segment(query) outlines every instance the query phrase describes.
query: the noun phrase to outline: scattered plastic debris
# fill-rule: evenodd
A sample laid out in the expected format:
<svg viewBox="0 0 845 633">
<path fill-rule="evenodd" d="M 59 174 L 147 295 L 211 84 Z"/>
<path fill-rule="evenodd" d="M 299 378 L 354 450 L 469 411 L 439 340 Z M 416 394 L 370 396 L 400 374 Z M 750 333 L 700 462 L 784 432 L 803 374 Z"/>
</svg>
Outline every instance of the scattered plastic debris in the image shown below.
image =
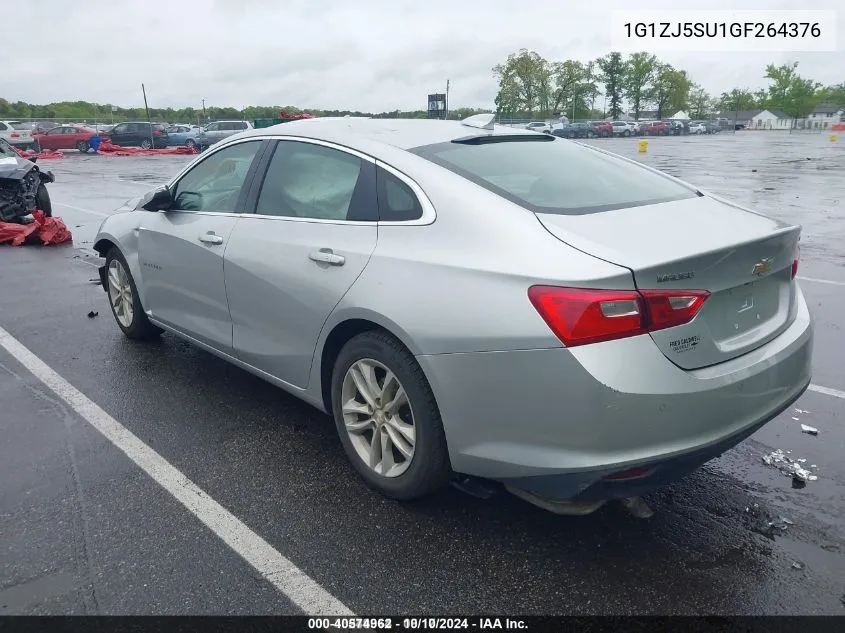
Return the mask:
<svg viewBox="0 0 845 633">
<path fill-rule="evenodd" d="M 792 419 L 796 421 L 799 421 L 800 419 L 801 418 L 795 417 L 793 415 Z"/>
<path fill-rule="evenodd" d="M 636 496 L 634 497 L 629 497 L 622 499 L 622 504 L 628 509 L 631 514 L 637 518 L 645 519 L 653 517 L 653 512 L 643 499 L 640 497 Z"/>
<path fill-rule="evenodd" d="M 805 424 L 801 424 L 801 429 L 803 433 L 809 434 L 814 436 L 818 435 L 818 429 L 814 427 Z"/>
<path fill-rule="evenodd" d="M 803 467 L 799 460 L 794 460 L 786 455 L 782 449 L 776 449 L 770 453 L 763 455 L 762 459 L 764 463 L 778 469 L 786 476 L 792 476 L 794 480 L 802 483 L 808 481 L 815 481 L 819 478 L 809 470 Z M 796 488 L 802 488 L 802 485 L 795 485 Z"/>
<path fill-rule="evenodd" d="M 792 564 L 792 568 L 800 570 L 804 568 L 804 566 L 803 564 L 799 562 L 793 561 Z"/>
<path fill-rule="evenodd" d="M 47 217 L 43 211 L 37 210 L 32 213 L 33 220 L 23 224 L 8 222 L 0 222 L 0 244 L 8 242 L 13 246 L 20 246 L 26 244 L 56 245 L 72 240 L 72 235 L 63 221 L 57 217 Z"/>
<path fill-rule="evenodd" d="M 767 523 L 767 527 L 773 529 L 777 529 L 782 531 L 786 531 L 790 525 L 795 525 L 792 521 L 784 517 L 780 517 L 776 520 L 769 520 Z"/>
<path fill-rule="evenodd" d="M 98 312 L 96 311 L 89 311 L 88 315 L 87 313 L 88 318 L 94 318 L 98 316 Z"/>
<path fill-rule="evenodd" d="M 808 412 L 810 411 L 797 408 L 794 409 L 795 413 L 804 414 L 810 413 Z"/>
</svg>

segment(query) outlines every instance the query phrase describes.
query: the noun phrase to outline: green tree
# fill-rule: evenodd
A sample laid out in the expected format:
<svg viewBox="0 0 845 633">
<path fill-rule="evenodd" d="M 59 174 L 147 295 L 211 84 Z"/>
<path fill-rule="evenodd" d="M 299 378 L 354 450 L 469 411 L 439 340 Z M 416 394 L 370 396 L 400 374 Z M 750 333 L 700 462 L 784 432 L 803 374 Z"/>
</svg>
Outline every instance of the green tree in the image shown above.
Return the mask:
<svg viewBox="0 0 845 633">
<path fill-rule="evenodd" d="M 509 55 L 505 63 L 495 66 L 492 71 L 499 80 L 500 88 L 506 86 L 510 93 L 508 97 L 516 99 L 517 110 L 526 112 L 531 116 L 540 109 L 540 100 L 547 85 L 544 81 L 544 73 L 548 73 L 547 62 L 537 52 L 522 49 L 517 53 L 513 53 Z"/>
<path fill-rule="evenodd" d="M 552 64 L 552 68 L 554 87 L 554 97 L 550 113 L 564 113 L 571 116 L 585 113 L 587 109 L 586 105 L 590 94 L 594 94 L 597 90 L 591 67 L 587 64 L 574 60 L 567 60 Z"/>
<path fill-rule="evenodd" d="M 653 103 L 657 110 L 657 118 L 663 118 L 667 111 L 671 109 L 672 113 L 688 108 L 689 96 L 692 83 L 687 75 L 686 71 L 678 70 L 668 64 L 660 64 L 656 70 L 651 89 L 648 94 L 649 101 Z"/>
<path fill-rule="evenodd" d="M 632 53 L 625 63 L 623 79 L 624 94 L 633 109 L 634 118 L 638 119 L 656 70 L 659 64 L 657 57 L 646 52 Z"/>
<path fill-rule="evenodd" d="M 753 93 L 749 89 L 735 88 L 728 92 L 722 93 L 718 102 L 718 107 L 721 112 L 731 112 L 752 110 L 758 106 Z"/>
<path fill-rule="evenodd" d="M 713 100 L 704 88 L 699 85 L 693 84 L 690 90 L 689 97 L 689 114 L 694 119 L 705 119 L 709 117 L 713 109 Z"/>
<path fill-rule="evenodd" d="M 600 70 L 600 80 L 604 86 L 607 99 L 610 106 L 610 114 L 613 119 L 618 118 L 622 111 L 622 101 L 624 86 L 625 70 L 625 66 L 620 52 L 612 52 L 607 55 L 595 61 Z"/>
<path fill-rule="evenodd" d="M 781 109 L 792 118 L 798 118 L 806 115 L 817 105 L 823 95 L 820 90 L 821 84 L 813 80 L 802 78 L 798 73 L 798 61 L 793 63 L 780 65 L 769 64 L 766 68 L 765 78 L 770 79 L 770 85 L 768 91 L 770 105 Z"/>
</svg>

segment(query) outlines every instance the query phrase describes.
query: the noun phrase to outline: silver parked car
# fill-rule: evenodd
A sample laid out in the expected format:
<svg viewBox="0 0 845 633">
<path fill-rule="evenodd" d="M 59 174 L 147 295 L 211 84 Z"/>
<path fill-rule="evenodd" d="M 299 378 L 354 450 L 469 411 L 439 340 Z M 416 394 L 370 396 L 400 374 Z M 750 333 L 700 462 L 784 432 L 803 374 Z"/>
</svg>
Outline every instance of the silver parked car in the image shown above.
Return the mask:
<svg viewBox="0 0 845 633">
<path fill-rule="evenodd" d="M 106 259 L 100 273 L 117 324 L 129 338 L 144 339 L 169 331 L 275 384 L 332 415 L 350 462 L 370 486 L 393 498 L 408 499 L 430 493 L 452 480 L 501 483 L 524 499 L 559 512 L 586 513 L 612 498 L 628 498 L 682 476 L 742 440 L 794 402 L 809 385 L 813 324 L 797 280 L 799 229 L 713 196 L 655 170 L 595 148 L 545 134 L 494 125 L 490 114 L 462 121 L 327 118 L 292 122 L 238 134 L 196 158 L 165 186 L 129 203 L 101 224 L 94 247 Z"/>
</svg>

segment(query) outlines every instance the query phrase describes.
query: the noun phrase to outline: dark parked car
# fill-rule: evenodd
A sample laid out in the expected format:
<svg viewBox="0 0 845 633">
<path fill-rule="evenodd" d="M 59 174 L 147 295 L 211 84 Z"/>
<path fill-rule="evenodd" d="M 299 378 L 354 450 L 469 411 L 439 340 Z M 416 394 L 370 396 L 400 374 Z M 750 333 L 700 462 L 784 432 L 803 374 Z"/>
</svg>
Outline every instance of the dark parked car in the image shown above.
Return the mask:
<svg viewBox="0 0 845 633">
<path fill-rule="evenodd" d="M 562 138 L 574 138 L 573 125 L 567 123 L 559 126 L 552 130 L 552 135 Z"/>
<path fill-rule="evenodd" d="M 168 136 L 163 124 L 143 122 L 124 122 L 116 125 L 107 133 L 102 136 L 115 145 L 124 146 L 140 147 L 145 149 L 154 148 L 163 148 L 168 146 Z"/>
</svg>

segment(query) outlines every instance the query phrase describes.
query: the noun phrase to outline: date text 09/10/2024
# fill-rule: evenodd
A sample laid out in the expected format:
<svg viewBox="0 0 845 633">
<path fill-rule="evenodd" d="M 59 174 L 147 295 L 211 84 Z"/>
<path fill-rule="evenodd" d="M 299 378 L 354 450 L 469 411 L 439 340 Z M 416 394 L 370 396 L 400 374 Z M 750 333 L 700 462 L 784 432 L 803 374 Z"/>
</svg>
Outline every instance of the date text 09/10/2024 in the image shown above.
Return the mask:
<svg viewBox="0 0 845 633">
<path fill-rule="evenodd" d="M 516 618 L 482 617 L 474 618 L 460 618 L 415 617 L 393 618 L 341 617 L 343 618 L 308 618 L 308 629 L 325 630 L 337 629 L 342 630 L 390 630 L 394 629 L 410 631 L 415 630 L 500 630 L 528 630 L 528 625 L 524 620 Z"/>
</svg>

